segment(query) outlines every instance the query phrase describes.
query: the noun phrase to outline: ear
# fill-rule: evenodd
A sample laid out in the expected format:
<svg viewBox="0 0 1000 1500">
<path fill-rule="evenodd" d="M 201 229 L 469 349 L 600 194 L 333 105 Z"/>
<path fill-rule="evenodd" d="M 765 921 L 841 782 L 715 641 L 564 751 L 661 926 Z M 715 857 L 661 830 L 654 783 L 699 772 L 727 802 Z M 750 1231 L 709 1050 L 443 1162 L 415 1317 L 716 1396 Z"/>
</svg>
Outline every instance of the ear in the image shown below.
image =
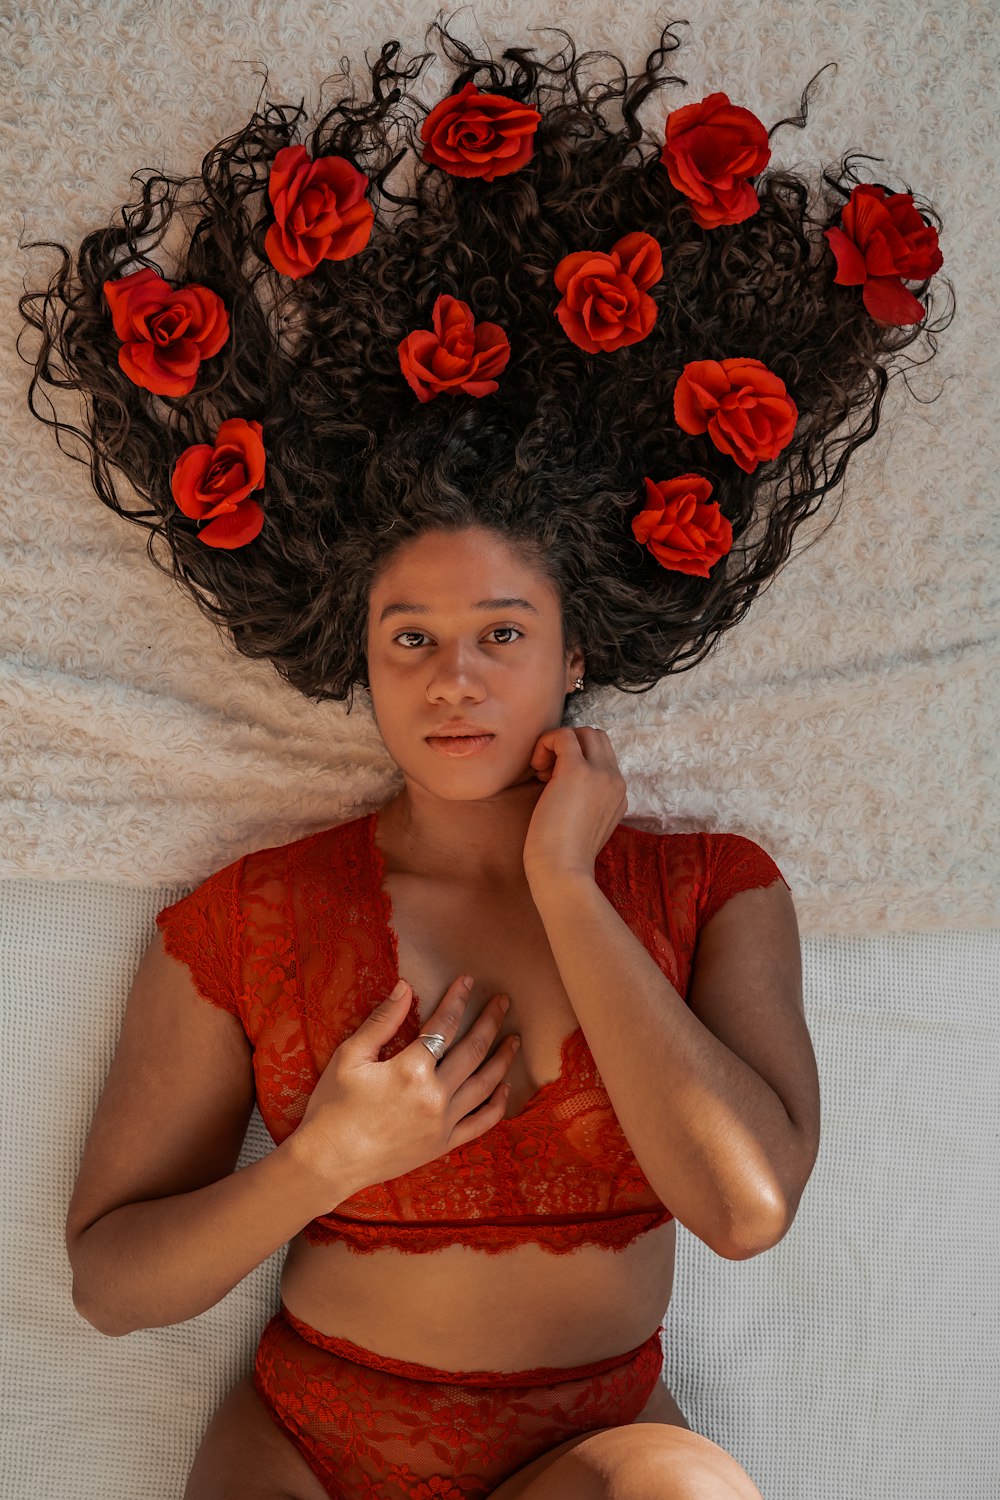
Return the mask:
<svg viewBox="0 0 1000 1500">
<path fill-rule="evenodd" d="M 571 679 L 570 687 L 566 691 L 571 691 L 576 679 L 585 673 L 586 665 L 583 651 L 579 648 L 575 648 L 567 654 L 567 673 Z"/>
</svg>

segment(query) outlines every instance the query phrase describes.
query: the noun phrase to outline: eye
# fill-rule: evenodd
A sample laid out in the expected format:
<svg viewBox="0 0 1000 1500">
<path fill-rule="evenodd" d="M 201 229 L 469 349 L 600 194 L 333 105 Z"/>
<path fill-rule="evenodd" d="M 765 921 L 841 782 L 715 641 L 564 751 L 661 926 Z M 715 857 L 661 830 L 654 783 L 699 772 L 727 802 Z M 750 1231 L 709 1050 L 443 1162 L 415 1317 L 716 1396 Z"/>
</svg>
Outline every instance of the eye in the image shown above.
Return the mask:
<svg viewBox="0 0 1000 1500">
<path fill-rule="evenodd" d="M 516 627 L 505 626 L 503 627 L 496 627 L 487 634 L 495 634 L 499 632 L 508 634 L 512 633 L 520 638 L 525 634 Z M 403 636 L 423 636 L 425 633 L 414 630 L 400 632 L 393 639 L 395 643 L 400 643 Z M 420 649 L 412 646 L 403 649 Z M 506 641 L 498 644 L 509 644 Z"/>
</svg>

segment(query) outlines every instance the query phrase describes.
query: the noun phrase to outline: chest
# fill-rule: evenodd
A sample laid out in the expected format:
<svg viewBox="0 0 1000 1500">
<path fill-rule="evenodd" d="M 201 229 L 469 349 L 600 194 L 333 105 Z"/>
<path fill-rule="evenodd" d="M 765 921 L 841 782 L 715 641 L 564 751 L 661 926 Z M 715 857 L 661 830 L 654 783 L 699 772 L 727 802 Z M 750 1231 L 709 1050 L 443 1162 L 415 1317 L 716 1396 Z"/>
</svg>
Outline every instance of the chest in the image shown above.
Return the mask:
<svg viewBox="0 0 1000 1500">
<path fill-rule="evenodd" d="M 506 992 L 512 1002 L 491 1048 L 513 1031 L 522 1042 L 506 1077 L 511 1086 L 507 1115 L 516 1115 L 542 1086 L 560 1076 L 562 1042 L 579 1024 L 552 954 L 544 926 L 527 887 L 472 889 L 460 882 L 433 880 L 407 873 L 387 872 L 382 883 L 391 903 L 391 926 L 396 935 L 400 971 L 418 996 L 420 1020 L 425 1023 L 438 1006 L 448 986 L 462 973 L 471 974 L 474 981 L 456 1039 L 461 1041 L 495 993 Z"/>
</svg>

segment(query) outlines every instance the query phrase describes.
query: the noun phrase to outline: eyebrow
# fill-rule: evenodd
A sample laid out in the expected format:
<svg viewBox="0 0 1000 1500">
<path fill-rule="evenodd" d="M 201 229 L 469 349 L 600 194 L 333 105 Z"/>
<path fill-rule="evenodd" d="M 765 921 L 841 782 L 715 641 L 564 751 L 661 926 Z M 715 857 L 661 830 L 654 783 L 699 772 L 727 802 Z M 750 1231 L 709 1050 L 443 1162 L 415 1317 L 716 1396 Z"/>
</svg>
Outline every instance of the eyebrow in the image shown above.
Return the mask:
<svg viewBox="0 0 1000 1500">
<path fill-rule="evenodd" d="M 526 600 L 512 597 L 479 600 L 469 607 L 480 610 L 503 610 L 515 608 L 525 609 L 536 615 L 540 612 Z M 405 614 L 425 615 L 434 612 L 427 606 L 415 603 L 397 602 L 385 606 L 380 614 L 379 623 L 383 623 L 390 615 Z"/>
</svg>

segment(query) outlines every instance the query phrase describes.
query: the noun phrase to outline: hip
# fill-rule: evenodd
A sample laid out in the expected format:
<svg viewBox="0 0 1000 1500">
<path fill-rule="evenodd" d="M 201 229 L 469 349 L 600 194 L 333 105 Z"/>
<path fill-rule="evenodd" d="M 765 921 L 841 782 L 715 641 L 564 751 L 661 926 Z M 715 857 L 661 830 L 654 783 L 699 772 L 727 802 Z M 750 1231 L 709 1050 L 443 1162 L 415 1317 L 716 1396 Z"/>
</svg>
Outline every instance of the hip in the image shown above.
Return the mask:
<svg viewBox="0 0 1000 1500">
<path fill-rule="evenodd" d="M 660 1381 L 663 1356 L 658 1326 L 637 1347 L 575 1367 L 539 1367 L 503 1372 L 490 1369 L 444 1370 L 422 1363 L 384 1357 L 342 1338 L 327 1336 L 300 1320 L 284 1304 L 262 1331 L 252 1378 L 258 1397 L 331 1494 L 397 1496 L 441 1492 L 471 1500 L 486 1500 L 503 1478 L 582 1432 L 639 1421 Z"/>
</svg>

